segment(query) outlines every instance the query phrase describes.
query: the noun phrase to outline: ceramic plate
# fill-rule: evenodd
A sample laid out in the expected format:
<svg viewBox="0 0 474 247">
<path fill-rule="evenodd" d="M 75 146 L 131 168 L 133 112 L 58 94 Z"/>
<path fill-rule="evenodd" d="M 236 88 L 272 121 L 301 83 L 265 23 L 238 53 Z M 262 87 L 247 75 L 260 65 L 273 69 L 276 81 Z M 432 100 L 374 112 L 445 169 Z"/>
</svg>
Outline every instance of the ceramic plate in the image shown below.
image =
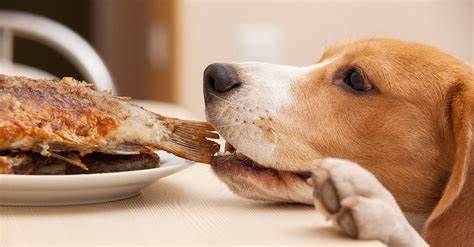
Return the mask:
<svg viewBox="0 0 474 247">
<path fill-rule="evenodd" d="M 71 175 L 8 175 L 0 174 L 0 205 L 37 206 L 68 205 L 73 205 L 106 202 L 128 198 L 139 194 L 141 190 L 150 185 L 159 179 L 165 177 L 182 170 L 190 166 L 192 162 L 183 159 L 162 151 L 158 152 L 161 159 L 161 163 L 159 168 L 122 172 L 95 174 Z"/>
</svg>

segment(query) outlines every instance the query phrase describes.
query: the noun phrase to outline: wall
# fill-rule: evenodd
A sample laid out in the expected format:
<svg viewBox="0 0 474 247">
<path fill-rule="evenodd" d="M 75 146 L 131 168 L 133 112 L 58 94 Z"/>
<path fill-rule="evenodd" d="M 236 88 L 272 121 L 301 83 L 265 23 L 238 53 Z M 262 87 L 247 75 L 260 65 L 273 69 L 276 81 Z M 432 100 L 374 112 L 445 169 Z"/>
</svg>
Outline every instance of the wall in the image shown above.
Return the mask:
<svg viewBox="0 0 474 247">
<path fill-rule="evenodd" d="M 372 37 L 388 37 L 421 42 L 437 46 L 467 61 L 474 62 L 473 11 L 472 1 L 458 1 L 454 0 L 436 1 L 301 1 L 240 1 L 180 0 L 178 6 L 179 54 L 177 63 L 178 95 L 178 102 L 191 110 L 199 116 L 203 117 L 202 82 L 202 72 L 207 64 L 218 61 L 258 60 L 268 62 L 303 65 L 316 61 L 326 47 L 334 42 L 342 40 Z"/>
<path fill-rule="evenodd" d="M 90 17 L 91 15 L 90 10 L 91 0 L 74 1 L 52 0 L 30 1 L 32 0 L 0 0 L 0 10 L 10 10 L 26 12 L 46 17 L 63 24 L 78 34 L 86 40 L 93 43 L 93 36 Z M 37 41 L 15 36 L 14 45 L 14 60 L 16 63 L 23 64 L 46 71 L 58 77 L 70 76 L 83 80 L 83 76 L 73 64 L 69 60 L 54 49 Z"/>
<path fill-rule="evenodd" d="M 149 99 L 170 102 L 176 101 L 173 67 L 175 44 L 173 32 L 174 18 L 174 0 L 93 0 L 93 17 L 94 39 L 98 51 L 108 66 L 120 94 L 140 99 Z"/>
</svg>

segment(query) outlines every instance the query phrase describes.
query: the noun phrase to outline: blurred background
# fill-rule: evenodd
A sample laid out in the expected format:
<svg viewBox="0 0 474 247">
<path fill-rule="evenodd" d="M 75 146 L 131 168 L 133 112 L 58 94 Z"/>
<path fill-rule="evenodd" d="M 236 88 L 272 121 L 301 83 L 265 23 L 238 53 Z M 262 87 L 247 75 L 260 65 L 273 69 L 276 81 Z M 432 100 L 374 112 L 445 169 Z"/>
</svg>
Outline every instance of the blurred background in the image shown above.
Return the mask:
<svg viewBox="0 0 474 247">
<path fill-rule="evenodd" d="M 119 94 L 144 99 L 173 103 L 184 107 L 199 117 L 203 117 L 202 82 L 202 72 L 209 63 L 215 62 L 248 60 L 296 65 L 306 65 L 316 61 L 326 47 L 337 41 L 364 38 L 385 37 L 402 39 L 430 44 L 441 48 L 470 63 L 474 63 L 474 0 L 415 0 L 343 1 L 297 0 L 293 1 L 261 0 L 254 1 L 244 0 L 77 0 L 73 1 L 53 0 L 0 0 L 0 10 L 20 10 L 48 17 L 67 26 L 88 41 L 102 58 L 109 69 Z M 58 77 L 69 76 L 85 79 L 75 66 L 53 49 L 42 44 L 20 37 L 14 37 L 14 61 L 44 70 Z"/>
</svg>

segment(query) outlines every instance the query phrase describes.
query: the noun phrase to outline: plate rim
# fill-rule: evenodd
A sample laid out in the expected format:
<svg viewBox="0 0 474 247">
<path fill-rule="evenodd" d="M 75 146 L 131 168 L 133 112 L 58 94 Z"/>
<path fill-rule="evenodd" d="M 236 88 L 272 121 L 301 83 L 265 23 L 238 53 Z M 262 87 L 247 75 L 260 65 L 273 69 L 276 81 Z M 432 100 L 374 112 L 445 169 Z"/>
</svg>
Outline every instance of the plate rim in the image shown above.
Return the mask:
<svg viewBox="0 0 474 247">
<path fill-rule="evenodd" d="M 80 174 L 58 175 L 36 175 L 14 174 L 0 174 L 0 185 L 2 181 L 13 179 L 18 180 L 18 179 L 22 180 L 50 179 L 61 180 L 67 179 L 67 180 L 95 178 L 105 177 L 110 178 L 127 174 L 132 175 L 138 175 L 156 172 L 159 171 L 165 171 L 173 169 L 178 169 L 178 171 L 191 166 L 195 164 L 195 162 L 174 155 L 165 151 L 160 150 L 156 152 L 160 157 L 160 167 L 127 171 L 112 172 L 106 173 Z M 172 157 L 174 159 L 179 159 L 182 161 L 178 164 L 166 165 L 166 159 L 163 160 L 163 157 L 166 158 Z"/>
</svg>

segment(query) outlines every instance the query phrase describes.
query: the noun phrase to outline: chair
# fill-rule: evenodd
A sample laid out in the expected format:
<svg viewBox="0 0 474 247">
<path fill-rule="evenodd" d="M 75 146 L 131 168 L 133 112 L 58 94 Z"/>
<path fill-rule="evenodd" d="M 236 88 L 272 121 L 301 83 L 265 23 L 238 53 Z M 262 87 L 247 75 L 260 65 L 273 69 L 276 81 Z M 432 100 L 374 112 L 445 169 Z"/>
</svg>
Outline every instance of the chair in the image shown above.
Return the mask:
<svg viewBox="0 0 474 247">
<path fill-rule="evenodd" d="M 52 75 L 39 69 L 13 62 L 13 39 L 14 35 L 36 41 L 48 46 L 56 50 L 63 56 L 67 58 L 79 71 L 83 75 L 87 81 L 95 84 L 98 90 L 111 90 L 115 95 L 116 91 L 113 81 L 107 68 L 101 59 L 91 46 L 82 38 L 77 34 L 65 26 L 50 19 L 37 15 L 15 11 L 0 11 L 0 73 L 12 75 L 21 75 L 36 78 L 56 78 Z"/>
</svg>

